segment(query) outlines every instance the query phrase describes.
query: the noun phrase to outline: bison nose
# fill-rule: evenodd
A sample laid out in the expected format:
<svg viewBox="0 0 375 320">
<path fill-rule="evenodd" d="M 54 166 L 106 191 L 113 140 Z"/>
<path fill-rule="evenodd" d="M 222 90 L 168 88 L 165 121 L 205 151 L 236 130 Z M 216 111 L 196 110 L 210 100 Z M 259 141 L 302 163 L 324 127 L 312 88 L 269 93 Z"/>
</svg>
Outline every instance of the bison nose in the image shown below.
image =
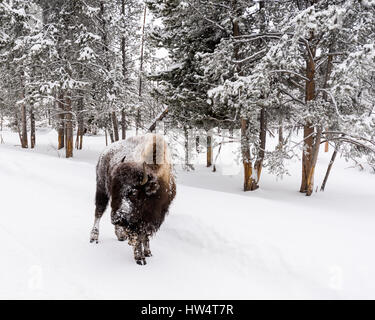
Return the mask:
<svg viewBox="0 0 375 320">
<path fill-rule="evenodd" d="M 123 199 L 121 204 L 120 211 L 127 212 L 128 212 L 130 208 L 129 201 L 128 203 L 127 199 Z"/>
</svg>

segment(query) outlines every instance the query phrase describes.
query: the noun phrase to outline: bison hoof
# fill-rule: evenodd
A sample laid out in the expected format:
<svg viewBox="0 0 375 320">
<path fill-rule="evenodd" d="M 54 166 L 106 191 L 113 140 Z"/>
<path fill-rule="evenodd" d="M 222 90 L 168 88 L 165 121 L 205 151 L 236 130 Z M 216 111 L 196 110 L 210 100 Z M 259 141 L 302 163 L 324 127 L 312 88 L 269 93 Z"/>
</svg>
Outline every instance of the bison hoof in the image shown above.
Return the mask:
<svg viewBox="0 0 375 320">
<path fill-rule="evenodd" d="M 139 265 L 146 265 L 147 264 L 145 259 L 139 259 L 141 260 L 136 260 L 136 263 Z"/>
<path fill-rule="evenodd" d="M 124 228 L 119 226 L 115 226 L 115 233 L 118 239 L 118 241 L 123 241 L 127 240 L 127 237 L 126 232 Z"/>
<path fill-rule="evenodd" d="M 96 228 L 94 228 L 91 233 L 90 238 L 90 243 L 93 243 L 94 242 L 98 243 L 99 234 L 99 230 Z"/>
</svg>

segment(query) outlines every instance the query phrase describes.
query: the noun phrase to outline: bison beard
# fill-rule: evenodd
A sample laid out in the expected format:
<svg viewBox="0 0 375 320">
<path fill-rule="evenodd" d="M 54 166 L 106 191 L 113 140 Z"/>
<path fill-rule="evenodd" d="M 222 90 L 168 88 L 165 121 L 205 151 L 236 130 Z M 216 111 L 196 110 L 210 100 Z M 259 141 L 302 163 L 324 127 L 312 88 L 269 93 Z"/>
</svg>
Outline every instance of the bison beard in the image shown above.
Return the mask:
<svg viewBox="0 0 375 320">
<path fill-rule="evenodd" d="M 101 155 L 97 167 L 97 182 L 96 201 L 95 222 L 91 234 L 90 242 L 98 242 L 99 230 L 99 221 L 107 206 L 109 199 L 111 199 L 111 220 L 115 227 L 115 233 L 119 241 L 128 240 L 129 245 L 133 246 L 135 259 L 138 264 L 146 264 L 145 258 L 151 256 L 149 244 L 149 238 L 159 229 L 168 211 L 169 206 L 175 196 L 175 184 L 171 169 L 167 147 L 162 137 L 151 134 L 140 137 L 134 137 L 115 143 Z M 156 151 L 159 147 L 162 151 L 162 159 L 156 159 Z M 145 160 L 152 156 L 153 164 L 147 164 Z"/>
</svg>

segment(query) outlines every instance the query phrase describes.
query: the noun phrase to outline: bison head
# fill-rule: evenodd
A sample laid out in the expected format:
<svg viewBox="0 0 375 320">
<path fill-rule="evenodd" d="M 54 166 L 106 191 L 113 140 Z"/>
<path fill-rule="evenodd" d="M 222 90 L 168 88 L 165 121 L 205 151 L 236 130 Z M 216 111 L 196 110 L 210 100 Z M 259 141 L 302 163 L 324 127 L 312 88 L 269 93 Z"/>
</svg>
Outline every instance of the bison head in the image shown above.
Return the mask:
<svg viewBox="0 0 375 320">
<path fill-rule="evenodd" d="M 112 175 L 111 195 L 112 199 L 111 203 L 112 209 L 112 223 L 128 227 L 132 225 L 136 225 L 138 221 L 144 218 L 144 211 L 150 201 L 156 193 L 159 188 L 159 184 L 156 176 L 150 170 L 144 162 L 143 164 L 132 162 L 123 162 L 113 170 Z"/>
</svg>

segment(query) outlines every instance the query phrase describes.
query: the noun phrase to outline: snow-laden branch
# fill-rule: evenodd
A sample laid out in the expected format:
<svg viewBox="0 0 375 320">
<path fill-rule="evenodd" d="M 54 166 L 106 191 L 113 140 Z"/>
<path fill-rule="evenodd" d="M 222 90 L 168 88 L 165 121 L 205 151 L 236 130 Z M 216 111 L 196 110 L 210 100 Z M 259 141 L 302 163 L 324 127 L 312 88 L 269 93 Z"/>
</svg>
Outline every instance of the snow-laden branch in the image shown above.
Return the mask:
<svg viewBox="0 0 375 320">
<path fill-rule="evenodd" d="M 274 73 L 287 73 L 292 74 L 303 79 L 307 81 L 308 81 L 310 80 L 306 77 L 295 72 L 288 70 L 273 70 L 269 72 Z"/>
<path fill-rule="evenodd" d="M 267 51 L 267 48 L 265 48 L 256 53 L 252 55 L 241 60 L 233 60 L 231 61 L 232 63 L 241 64 L 249 61 L 250 59 L 250 61 L 257 57 L 259 55 Z"/>
</svg>

